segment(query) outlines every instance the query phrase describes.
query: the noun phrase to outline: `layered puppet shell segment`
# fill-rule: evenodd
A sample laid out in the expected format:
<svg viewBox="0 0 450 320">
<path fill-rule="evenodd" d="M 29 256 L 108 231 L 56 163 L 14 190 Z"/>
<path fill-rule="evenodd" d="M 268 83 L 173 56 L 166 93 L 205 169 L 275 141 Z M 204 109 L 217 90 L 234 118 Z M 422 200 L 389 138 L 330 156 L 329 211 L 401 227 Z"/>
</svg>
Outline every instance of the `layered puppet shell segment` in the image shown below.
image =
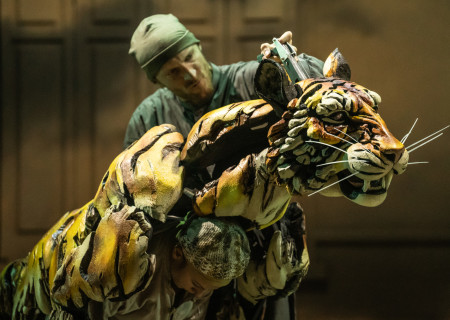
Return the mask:
<svg viewBox="0 0 450 320">
<path fill-rule="evenodd" d="M 265 162 L 266 150 L 268 146 L 267 131 L 277 118 L 271 106 L 263 100 L 254 100 L 232 104 L 210 112 L 204 116 L 195 124 L 188 137 L 180 158 L 186 166 L 197 167 L 203 167 L 212 164 L 224 169 L 218 178 L 205 186 L 196 193 L 194 201 L 194 210 L 198 215 L 235 216 L 244 217 L 250 221 L 258 228 L 262 228 L 273 223 L 282 217 L 291 197 L 286 187 L 278 185 L 273 177 L 267 173 Z"/>
<path fill-rule="evenodd" d="M 166 214 L 178 200 L 182 191 L 184 167 L 180 165 L 180 151 L 184 141 L 182 135 L 176 131 L 175 127 L 171 125 L 161 125 L 151 129 L 139 140 L 118 156 L 111 165 L 102 182 L 94 199 L 94 204 L 102 217 L 108 206 L 120 203 L 126 203 L 137 207 L 153 218 L 164 222 Z"/>
</svg>

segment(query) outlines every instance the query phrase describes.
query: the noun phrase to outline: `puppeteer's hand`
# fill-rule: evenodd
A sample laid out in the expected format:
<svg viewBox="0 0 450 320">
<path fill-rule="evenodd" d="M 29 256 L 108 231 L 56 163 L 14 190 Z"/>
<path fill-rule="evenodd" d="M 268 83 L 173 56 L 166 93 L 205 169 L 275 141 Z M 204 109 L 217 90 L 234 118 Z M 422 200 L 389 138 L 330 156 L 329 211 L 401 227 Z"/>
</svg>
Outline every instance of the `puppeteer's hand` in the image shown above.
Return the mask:
<svg viewBox="0 0 450 320">
<path fill-rule="evenodd" d="M 267 59 L 270 58 L 279 63 L 281 63 L 281 59 L 277 56 L 273 56 L 271 50 L 275 48 L 275 45 L 272 43 L 262 43 L 260 49 L 261 47 L 261 54 L 263 55 L 263 59 Z M 292 45 L 292 32 L 290 31 L 286 31 L 277 39 L 282 43 L 288 43 Z M 294 46 L 295 51 L 297 52 L 297 48 Z"/>
</svg>

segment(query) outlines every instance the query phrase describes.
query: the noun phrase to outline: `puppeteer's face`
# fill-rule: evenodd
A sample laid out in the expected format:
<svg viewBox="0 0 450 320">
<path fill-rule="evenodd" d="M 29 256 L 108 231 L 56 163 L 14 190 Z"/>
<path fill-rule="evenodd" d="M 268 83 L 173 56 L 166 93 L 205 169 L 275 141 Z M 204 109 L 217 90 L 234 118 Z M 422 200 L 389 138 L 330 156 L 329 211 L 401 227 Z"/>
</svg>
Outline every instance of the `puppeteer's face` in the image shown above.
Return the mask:
<svg viewBox="0 0 450 320">
<path fill-rule="evenodd" d="M 176 246 L 173 250 L 172 257 L 171 273 L 173 282 L 176 287 L 184 290 L 192 294 L 197 298 L 207 297 L 213 291 L 230 283 L 230 280 L 220 280 L 214 279 L 203 274 L 199 271 L 189 262 L 185 259 L 180 247 Z"/>
<path fill-rule="evenodd" d="M 188 47 L 166 62 L 159 71 L 156 77 L 157 82 L 162 86 L 166 87 L 179 97 L 195 106 L 202 107 L 209 103 L 214 93 L 211 68 L 201 51 L 200 46 L 196 44 Z"/>
</svg>

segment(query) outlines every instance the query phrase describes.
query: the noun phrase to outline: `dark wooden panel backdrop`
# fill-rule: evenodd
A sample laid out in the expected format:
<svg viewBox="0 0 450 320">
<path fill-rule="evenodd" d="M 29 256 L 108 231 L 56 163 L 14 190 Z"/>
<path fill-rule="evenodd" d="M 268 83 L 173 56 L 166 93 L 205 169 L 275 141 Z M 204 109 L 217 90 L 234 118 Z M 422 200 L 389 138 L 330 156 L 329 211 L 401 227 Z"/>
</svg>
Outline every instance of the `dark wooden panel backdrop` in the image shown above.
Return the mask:
<svg viewBox="0 0 450 320">
<path fill-rule="evenodd" d="M 398 3 L 386 0 L 377 1 L 249 0 L 72 0 L 1 0 L 1 165 L 0 266 L 13 259 L 24 256 L 42 235 L 65 211 L 79 207 L 92 198 L 107 166 L 121 150 L 123 135 L 130 116 L 141 100 L 155 89 L 127 53 L 131 34 L 141 19 L 153 13 L 173 13 L 197 35 L 208 58 L 218 64 L 254 59 L 259 50 L 259 45 L 289 29 L 294 32 L 294 43 L 300 50 L 323 59 L 336 47 L 340 48 L 352 67 L 353 79 L 379 93 L 383 99 L 381 112 L 393 132 L 401 138 L 419 116 L 418 125 L 408 141 L 412 142 L 450 123 L 447 97 L 449 78 L 450 3 L 445 0 L 414 0 Z M 431 161 L 429 165 L 411 166 L 404 175 L 394 178 L 387 201 L 378 208 L 361 208 L 343 199 L 327 199 L 318 195 L 301 200 L 306 211 L 312 264 L 309 276 L 299 291 L 299 313 L 302 319 L 448 319 L 450 295 L 450 220 L 447 202 L 450 194 L 449 143 L 445 137 L 413 153 L 413 161 Z"/>
</svg>

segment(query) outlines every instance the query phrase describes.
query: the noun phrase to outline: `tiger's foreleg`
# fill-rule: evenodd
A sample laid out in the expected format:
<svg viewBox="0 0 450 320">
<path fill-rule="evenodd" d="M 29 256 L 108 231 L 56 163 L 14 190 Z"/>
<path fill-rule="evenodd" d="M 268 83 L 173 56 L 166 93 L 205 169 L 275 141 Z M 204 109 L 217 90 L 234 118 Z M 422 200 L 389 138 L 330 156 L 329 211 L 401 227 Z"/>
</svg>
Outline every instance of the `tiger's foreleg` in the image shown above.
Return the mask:
<svg viewBox="0 0 450 320">
<path fill-rule="evenodd" d="M 181 154 L 181 160 L 188 170 L 194 170 L 215 164 L 217 171 L 221 172 L 217 179 L 210 182 L 194 195 L 194 211 L 200 215 L 214 214 L 218 216 L 239 216 L 245 218 L 258 228 L 263 228 L 281 218 L 289 202 L 291 196 L 285 186 L 277 184 L 272 175 L 268 173 L 266 163 L 268 142 L 267 135 L 270 126 L 279 120 L 272 108 L 266 101 L 260 99 L 233 104 L 213 111 L 203 116 L 193 127 L 187 139 Z"/>
<path fill-rule="evenodd" d="M 74 249 L 64 257 L 64 261 L 55 276 L 54 284 L 51 290 L 52 300 L 64 307 L 71 309 L 85 308 L 88 299 L 101 302 L 107 299 L 114 300 L 124 300 L 147 286 L 153 276 L 155 261 L 155 257 L 147 253 L 148 243 L 151 236 L 152 227 L 144 217 L 142 212 L 133 207 L 123 206 L 112 206 L 107 210 L 105 215 L 101 220 L 96 230 L 90 234 L 80 246 Z"/>
<path fill-rule="evenodd" d="M 249 233 L 249 239 L 252 243 L 252 254 L 249 266 L 243 275 L 237 279 L 237 287 L 240 294 L 244 299 L 255 305 L 259 301 L 272 296 L 285 297 L 291 294 L 297 290 L 300 283 L 307 273 L 309 265 L 309 258 L 306 243 L 303 212 L 300 206 L 296 203 L 291 203 L 282 219 L 281 219 L 271 226 L 262 230 L 255 230 Z"/>
<path fill-rule="evenodd" d="M 201 190 L 196 193 L 194 199 L 194 211 L 200 215 L 205 215 L 214 214 L 217 216 L 239 216 L 248 219 L 258 228 L 263 228 L 273 223 L 282 217 L 290 201 L 291 197 L 290 193 L 284 185 L 278 185 L 273 177 L 269 175 L 265 164 L 266 154 L 266 150 L 258 154 L 251 154 L 242 159 L 238 165 L 229 168 L 223 172 L 219 178 L 209 183 Z"/>
</svg>

